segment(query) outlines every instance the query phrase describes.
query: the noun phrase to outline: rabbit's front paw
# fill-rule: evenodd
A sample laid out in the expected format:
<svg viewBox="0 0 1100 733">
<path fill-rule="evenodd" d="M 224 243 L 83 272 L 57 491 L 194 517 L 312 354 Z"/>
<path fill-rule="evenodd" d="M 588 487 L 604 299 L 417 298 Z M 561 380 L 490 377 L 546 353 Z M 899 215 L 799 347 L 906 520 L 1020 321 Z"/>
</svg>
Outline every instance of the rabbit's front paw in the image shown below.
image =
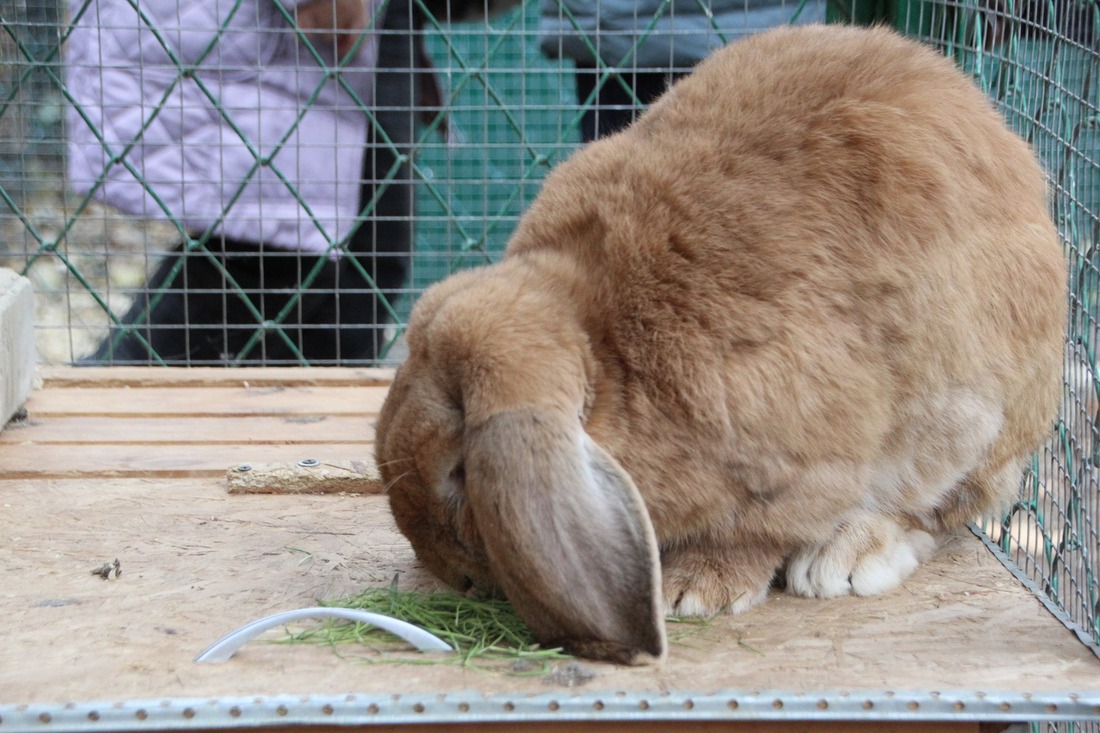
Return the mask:
<svg viewBox="0 0 1100 733">
<path fill-rule="evenodd" d="M 709 616 L 721 613 L 740 613 L 764 601 L 781 556 L 754 548 L 741 550 L 694 547 L 687 547 L 664 553 L 662 572 L 667 615 L 676 616 Z"/>
</svg>

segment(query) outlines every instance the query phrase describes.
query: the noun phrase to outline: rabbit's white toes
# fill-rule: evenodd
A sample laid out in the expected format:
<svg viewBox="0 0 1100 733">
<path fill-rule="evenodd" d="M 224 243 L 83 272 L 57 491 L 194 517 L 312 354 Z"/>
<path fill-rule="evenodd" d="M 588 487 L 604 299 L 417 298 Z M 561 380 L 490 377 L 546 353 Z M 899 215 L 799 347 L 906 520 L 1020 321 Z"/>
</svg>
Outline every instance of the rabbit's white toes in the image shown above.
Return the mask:
<svg viewBox="0 0 1100 733">
<path fill-rule="evenodd" d="M 898 541 L 889 545 L 881 552 L 864 556 L 853 570 L 851 576 L 851 587 L 854 594 L 864 596 L 879 594 L 895 588 L 916 569 L 920 563 L 931 555 L 935 547 L 935 541 L 929 533 L 913 529 Z"/>
<path fill-rule="evenodd" d="M 851 592 L 850 573 L 849 566 L 829 552 L 829 545 L 821 547 L 809 548 L 795 555 L 788 564 L 786 579 L 788 591 L 800 596 L 828 598 L 846 595 Z"/>
<path fill-rule="evenodd" d="M 883 593 L 900 585 L 933 551 L 936 543 L 932 536 L 920 530 L 903 531 L 893 520 L 876 517 L 846 524 L 825 544 L 802 550 L 789 560 L 787 571 L 787 587 L 792 593 L 808 597 L 830 598 L 850 594 L 865 596 Z"/>
</svg>

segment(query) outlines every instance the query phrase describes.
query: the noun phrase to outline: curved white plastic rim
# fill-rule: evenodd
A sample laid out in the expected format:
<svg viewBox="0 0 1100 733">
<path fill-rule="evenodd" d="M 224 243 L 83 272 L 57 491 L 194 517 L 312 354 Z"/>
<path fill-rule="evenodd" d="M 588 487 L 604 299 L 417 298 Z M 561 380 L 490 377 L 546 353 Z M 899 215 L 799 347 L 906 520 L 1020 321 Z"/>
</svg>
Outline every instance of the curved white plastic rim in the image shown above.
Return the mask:
<svg viewBox="0 0 1100 733">
<path fill-rule="evenodd" d="M 382 614 L 353 609 L 332 607 L 311 607 L 279 613 L 256 620 L 222 637 L 199 654 L 194 661 L 198 663 L 214 663 L 227 661 L 245 643 L 267 630 L 290 622 L 313 618 L 337 618 L 370 624 L 396 635 L 412 644 L 420 651 L 454 652 L 453 648 L 447 643 L 430 633 L 410 623 Z"/>
</svg>

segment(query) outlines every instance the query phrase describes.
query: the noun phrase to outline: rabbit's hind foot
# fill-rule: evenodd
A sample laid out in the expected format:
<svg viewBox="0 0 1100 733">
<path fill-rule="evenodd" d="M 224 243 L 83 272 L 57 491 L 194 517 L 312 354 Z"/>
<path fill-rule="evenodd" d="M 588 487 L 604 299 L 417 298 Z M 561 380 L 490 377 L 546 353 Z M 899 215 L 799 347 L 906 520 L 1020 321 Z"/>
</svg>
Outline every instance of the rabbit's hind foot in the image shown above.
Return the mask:
<svg viewBox="0 0 1100 733">
<path fill-rule="evenodd" d="M 908 528 L 892 518 L 867 514 L 841 524 L 831 538 L 824 543 L 802 549 L 789 560 L 786 574 L 787 590 L 799 596 L 827 598 L 852 594 L 865 596 L 883 593 L 898 586 L 925 560 L 935 551 L 936 541 L 932 535 L 919 529 Z"/>
</svg>

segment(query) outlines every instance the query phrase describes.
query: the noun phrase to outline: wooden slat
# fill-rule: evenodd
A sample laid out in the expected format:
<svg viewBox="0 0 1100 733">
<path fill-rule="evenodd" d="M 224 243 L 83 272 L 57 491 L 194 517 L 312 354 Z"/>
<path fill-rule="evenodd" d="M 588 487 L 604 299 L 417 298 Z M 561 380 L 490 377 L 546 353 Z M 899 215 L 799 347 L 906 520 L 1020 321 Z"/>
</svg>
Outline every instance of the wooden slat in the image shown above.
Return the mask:
<svg viewBox="0 0 1100 733">
<path fill-rule="evenodd" d="M 361 370 L 333 370 L 316 379 L 310 369 L 266 370 L 78 369 L 48 369 L 46 384 L 28 400 L 28 420 L 0 434 L 0 476 L 6 478 L 143 477 L 161 480 L 180 477 L 212 477 L 224 480 L 226 471 L 232 464 L 293 462 L 306 457 L 333 462 L 368 459 L 373 451 L 373 419 L 386 395 L 385 386 L 347 386 L 362 377 Z M 95 383 L 96 376 L 124 386 L 81 386 Z"/>
<path fill-rule="evenodd" d="M 384 484 L 373 460 L 365 456 L 359 460 L 332 461 L 314 464 L 310 461 L 288 462 L 273 464 L 252 463 L 229 470 L 226 475 L 229 494 L 309 494 L 342 493 L 377 494 L 384 493 Z"/>
<path fill-rule="evenodd" d="M 104 387 L 189 387 L 193 388 L 247 386 L 258 387 L 281 386 L 387 386 L 392 381 L 393 369 L 357 368 L 289 368 L 277 367 L 229 369 L 213 368 L 91 367 L 40 367 L 37 373 L 45 388 Z"/>
<path fill-rule="evenodd" d="M 386 394 L 386 387 L 272 387 L 210 387 L 201 389 L 172 387 L 103 388 L 79 387 L 56 389 L 44 389 L 34 392 L 26 406 L 31 417 L 48 416 L 232 416 L 271 415 L 370 415 L 378 413 Z"/>
<path fill-rule="evenodd" d="M 217 444 L 334 444 L 371 442 L 374 437 L 373 417 L 361 415 L 310 415 L 187 417 L 184 422 L 175 417 L 102 417 L 36 415 L 22 423 L 14 424 L 0 435 L 0 444 L 76 445 L 83 444 L 111 445 L 130 444 L 162 445 Z"/>
<path fill-rule="evenodd" d="M 118 477 L 143 477 L 151 479 L 190 477 L 215 477 L 223 479 L 229 466 L 257 463 L 277 463 L 312 458 L 326 463 L 369 458 L 374 450 L 370 444 L 314 445 L 302 446 L 261 444 L 239 445 L 30 445 L 0 444 L 0 479 L 48 479 L 81 477 L 90 480 Z"/>
</svg>

